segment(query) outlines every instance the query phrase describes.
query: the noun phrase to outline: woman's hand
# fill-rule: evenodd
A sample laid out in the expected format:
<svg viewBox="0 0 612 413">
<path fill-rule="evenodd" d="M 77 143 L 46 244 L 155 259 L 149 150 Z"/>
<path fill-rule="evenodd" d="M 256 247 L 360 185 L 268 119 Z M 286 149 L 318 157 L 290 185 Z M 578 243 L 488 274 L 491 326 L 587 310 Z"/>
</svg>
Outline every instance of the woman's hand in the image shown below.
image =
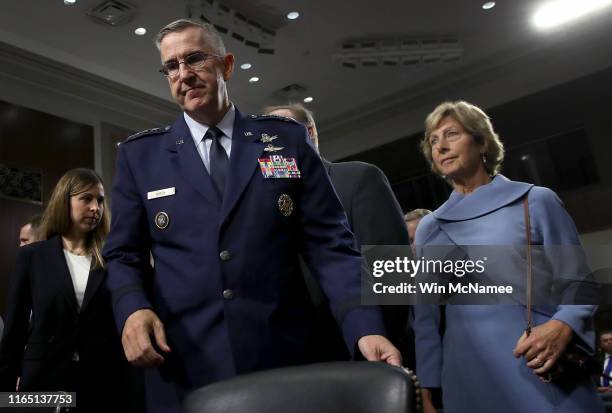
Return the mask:
<svg viewBox="0 0 612 413">
<path fill-rule="evenodd" d="M 548 373 L 565 349 L 571 340 L 573 335 L 573 331 L 568 325 L 561 321 L 557 320 L 549 320 L 549 321 L 533 328 L 529 337 L 525 333 L 520 337 L 514 350 L 514 356 L 518 358 L 522 356 L 526 359 L 528 367 L 534 369 L 534 373 L 541 376 Z"/>
</svg>

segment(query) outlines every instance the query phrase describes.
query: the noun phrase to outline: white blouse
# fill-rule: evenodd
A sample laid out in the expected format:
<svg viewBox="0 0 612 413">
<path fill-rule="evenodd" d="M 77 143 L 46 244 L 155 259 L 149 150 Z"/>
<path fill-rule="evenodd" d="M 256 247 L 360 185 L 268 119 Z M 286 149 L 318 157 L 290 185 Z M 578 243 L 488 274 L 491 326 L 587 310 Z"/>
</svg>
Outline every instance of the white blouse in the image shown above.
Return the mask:
<svg viewBox="0 0 612 413">
<path fill-rule="evenodd" d="M 80 310 L 84 297 L 89 275 L 92 257 L 91 255 L 76 255 L 64 249 L 64 253 L 73 284 L 78 305 L 79 310 Z"/>
</svg>

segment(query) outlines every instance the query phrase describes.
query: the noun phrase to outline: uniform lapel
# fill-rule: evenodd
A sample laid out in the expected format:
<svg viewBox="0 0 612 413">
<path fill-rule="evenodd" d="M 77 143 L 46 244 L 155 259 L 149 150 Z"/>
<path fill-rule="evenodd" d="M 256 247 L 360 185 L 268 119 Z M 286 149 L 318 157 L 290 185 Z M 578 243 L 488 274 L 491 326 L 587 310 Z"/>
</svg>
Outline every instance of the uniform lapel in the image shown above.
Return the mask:
<svg viewBox="0 0 612 413">
<path fill-rule="evenodd" d="M 56 275 L 62 292 L 72 309 L 78 313 L 78 307 L 74 287 L 63 250 L 61 236 L 57 235 L 50 239 L 51 243 L 48 243 L 46 254 L 50 263 L 49 267 L 50 271 L 58 270 Z M 49 275 L 54 277 L 54 274 Z"/>
<path fill-rule="evenodd" d="M 91 269 L 89 273 L 87 284 L 82 305 L 81 306 L 81 312 L 84 312 L 90 302 L 103 281 L 104 279 L 105 273 L 102 268 L 97 268 L 95 269 Z"/>
<path fill-rule="evenodd" d="M 220 225 L 223 224 L 238 201 L 246 186 L 256 169 L 257 165 L 265 146 L 259 140 L 255 133 L 248 136 L 244 135 L 249 131 L 251 125 L 255 129 L 252 120 L 251 122 L 247 116 L 243 116 L 236 108 L 236 114 L 233 131 L 229 173 L 225 187 L 225 192 L 222 204 L 221 211 Z"/>
<path fill-rule="evenodd" d="M 174 161 L 177 165 L 180 174 L 184 177 L 185 181 L 191 184 L 195 190 L 213 204 L 220 205 L 221 200 L 217 192 L 214 188 L 213 183 L 198 153 L 189 129 L 186 124 L 182 114 L 174 124 L 166 138 L 167 140 L 166 147 L 175 157 Z"/>
</svg>

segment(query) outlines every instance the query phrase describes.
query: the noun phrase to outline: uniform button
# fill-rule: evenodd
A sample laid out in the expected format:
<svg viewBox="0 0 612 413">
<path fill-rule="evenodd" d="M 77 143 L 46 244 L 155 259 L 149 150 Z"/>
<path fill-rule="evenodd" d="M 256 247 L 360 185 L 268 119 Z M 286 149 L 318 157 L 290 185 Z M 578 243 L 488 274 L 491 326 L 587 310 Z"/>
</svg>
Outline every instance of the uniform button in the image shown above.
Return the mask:
<svg viewBox="0 0 612 413">
<path fill-rule="evenodd" d="M 224 290 L 222 294 L 223 294 L 223 298 L 227 300 L 231 300 L 234 296 L 234 292 L 230 289 L 225 289 L 227 290 Z"/>
<path fill-rule="evenodd" d="M 219 256 L 222 261 L 228 261 L 231 257 L 230 251 L 224 250 L 220 252 Z"/>
</svg>

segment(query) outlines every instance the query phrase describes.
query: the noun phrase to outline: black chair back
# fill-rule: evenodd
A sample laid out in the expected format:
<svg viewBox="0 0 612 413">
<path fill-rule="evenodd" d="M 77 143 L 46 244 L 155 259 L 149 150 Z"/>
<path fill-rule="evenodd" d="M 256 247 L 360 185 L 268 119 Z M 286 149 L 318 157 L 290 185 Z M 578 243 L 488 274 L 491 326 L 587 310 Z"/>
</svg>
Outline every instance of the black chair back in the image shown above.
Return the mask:
<svg viewBox="0 0 612 413">
<path fill-rule="evenodd" d="M 333 362 L 275 369 L 240 376 L 206 386 L 191 393 L 185 400 L 185 412 L 192 413 L 342 413 L 414 413 L 417 400 L 414 383 L 415 377 L 408 371 L 382 363 L 368 362 Z"/>
</svg>

